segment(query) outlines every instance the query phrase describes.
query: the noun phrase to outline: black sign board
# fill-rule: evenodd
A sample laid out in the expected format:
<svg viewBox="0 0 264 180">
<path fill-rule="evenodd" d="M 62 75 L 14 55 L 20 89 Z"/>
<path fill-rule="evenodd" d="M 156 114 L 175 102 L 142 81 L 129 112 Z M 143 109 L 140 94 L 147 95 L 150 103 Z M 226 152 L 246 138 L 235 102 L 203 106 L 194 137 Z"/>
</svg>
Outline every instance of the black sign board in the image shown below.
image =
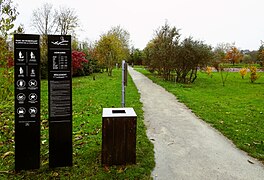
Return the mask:
<svg viewBox="0 0 264 180">
<path fill-rule="evenodd" d="M 40 165 L 40 79 L 39 68 L 40 58 L 39 39 L 39 35 L 15 34 L 14 37 L 14 48 L 15 70 L 14 76 L 15 76 L 14 86 L 15 90 L 15 169 L 18 170 L 37 169 Z"/>
<path fill-rule="evenodd" d="M 72 92 L 71 69 L 71 36 L 61 35 L 48 35 L 48 67 L 49 75 L 48 79 L 49 99 L 49 167 L 55 167 L 72 166 Z"/>
</svg>

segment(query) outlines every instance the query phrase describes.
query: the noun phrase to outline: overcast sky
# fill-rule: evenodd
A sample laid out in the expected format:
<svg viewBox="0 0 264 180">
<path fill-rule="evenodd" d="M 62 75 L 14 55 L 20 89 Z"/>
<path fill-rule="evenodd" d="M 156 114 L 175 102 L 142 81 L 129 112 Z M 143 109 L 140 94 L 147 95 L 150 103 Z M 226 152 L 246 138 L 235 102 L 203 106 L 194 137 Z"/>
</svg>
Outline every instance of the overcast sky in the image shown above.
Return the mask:
<svg viewBox="0 0 264 180">
<path fill-rule="evenodd" d="M 89 39 L 91 41 L 98 40 L 101 34 L 108 31 L 111 27 L 119 25 L 130 33 L 131 43 L 136 48 L 143 49 L 152 38 L 155 30 L 165 24 L 166 19 L 170 25 L 180 29 L 181 39 L 191 36 L 196 40 L 201 40 L 208 44 L 215 46 L 219 43 L 231 43 L 235 42 L 235 45 L 241 49 L 247 49 L 254 50 L 258 49 L 264 37 L 264 27 L 263 14 L 264 0 L 89 0 L 13 0 L 18 6 L 18 10 L 20 14 L 16 22 L 24 24 L 26 33 L 37 33 L 31 26 L 32 11 L 40 7 L 46 2 L 53 4 L 55 9 L 61 6 L 74 8 L 80 20 L 80 27 L 77 33 L 79 40 Z"/>
</svg>

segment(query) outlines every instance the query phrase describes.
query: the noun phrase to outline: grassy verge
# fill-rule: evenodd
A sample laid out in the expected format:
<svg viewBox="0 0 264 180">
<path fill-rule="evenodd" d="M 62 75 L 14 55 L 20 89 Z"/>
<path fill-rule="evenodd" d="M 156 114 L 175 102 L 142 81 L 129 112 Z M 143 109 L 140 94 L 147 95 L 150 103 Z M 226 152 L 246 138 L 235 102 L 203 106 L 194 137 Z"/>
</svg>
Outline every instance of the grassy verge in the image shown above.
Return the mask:
<svg viewBox="0 0 264 180">
<path fill-rule="evenodd" d="M 213 73 L 211 78 L 207 74 L 200 72 L 197 79 L 194 84 L 176 84 L 172 82 L 167 82 L 143 69 L 144 68 L 137 68 L 135 69 L 141 72 L 158 84 L 164 87 L 168 91 L 174 94 L 180 101 L 184 103 L 198 116 L 205 121 L 209 123 L 231 140 L 232 140 L 237 147 L 247 152 L 252 156 L 264 162 L 264 100 L 264 72 L 262 75 L 255 83 L 250 83 L 249 75 L 243 79 L 241 77 L 238 73 L 230 73 L 226 82 L 226 87 L 222 86 L 221 78 L 219 73 Z"/>
<path fill-rule="evenodd" d="M 0 143 L 0 179 L 50 179 L 54 178 L 61 179 L 144 179 L 150 179 L 150 173 L 154 166 L 154 157 L 153 144 L 147 139 L 143 118 L 142 104 L 139 102 L 140 96 L 130 77 L 128 82 L 126 103 L 128 107 L 133 107 L 138 115 L 137 138 L 137 165 L 115 166 L 108 168 L 101 167 L 101 144 L 102 108 L 107 107 L 121 107 L 121 70 L 115 70 L 112 77 L 109 77 L 105 74 L 96 74 L 96 80 L 89 76 L 87 77 L 73 78 L 73 147 L 74 151 L 73 156 L 74 163 L 73 167 L 58 168 L 52 169 L 48 169 L 48 106 L 47 81 L 42 81 L 41 108 L 41 166 L 40 170 L 24 171 L 17 173 L 14 172 L 14 125 L 13 102 L 13 96 L 5 102 L 0 102 L 0 117 L 1 121 L 0 128 L 1 132 Z"/>
</svg>

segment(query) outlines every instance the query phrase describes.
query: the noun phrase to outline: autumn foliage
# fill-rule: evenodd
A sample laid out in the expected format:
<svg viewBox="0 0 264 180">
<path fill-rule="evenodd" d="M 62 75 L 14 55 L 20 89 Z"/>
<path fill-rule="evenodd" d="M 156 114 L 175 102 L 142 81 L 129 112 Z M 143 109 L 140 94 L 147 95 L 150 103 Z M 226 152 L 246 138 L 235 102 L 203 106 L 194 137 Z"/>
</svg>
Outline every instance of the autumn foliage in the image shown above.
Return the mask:
<svg viewBox="0 0 264 180">
<path fill-rule="evenodd" d="M 207 71 L 205 72 L 209 75 L 207 76 L 210 76 L 212 72 L 212 67 L 207 66 L 205 71 Z"/>
<path fill-rule="evenodd" d="M 247 68 L 242 68 L 239 72 L 242 78 L 243 80 L 244 78 L 247 73 Z"/>
<path fill-rule="evenodd" d="M 257 68 L 255 66 L 251 66 L 249 67 L 250 71 L 250 79 L 253 84 L 257 79 L 261 78 L 259 77 L 261 76 L 257 74 Z"/>
<path fill-rule="evenodd" d="M 74 50 L 72 52 L 72 69 L 73 75 L 75 75 L 77 71 L 78 70 L 83 68 L 83 64 L 86 63 L 88 63 L 88 61 L 89 60 L 85 59 L 86 54 L 85 56 L 85 53 Z"/>
<path fill-rule="evenodd" d="M 233 46 L 234 47 L 231 47 L 229 51 L 227 51 L 225 59 L 233 64 L 240 62 L 240 60 L 241 60 L 243 56 L 237 48 Z"/>
</svg>

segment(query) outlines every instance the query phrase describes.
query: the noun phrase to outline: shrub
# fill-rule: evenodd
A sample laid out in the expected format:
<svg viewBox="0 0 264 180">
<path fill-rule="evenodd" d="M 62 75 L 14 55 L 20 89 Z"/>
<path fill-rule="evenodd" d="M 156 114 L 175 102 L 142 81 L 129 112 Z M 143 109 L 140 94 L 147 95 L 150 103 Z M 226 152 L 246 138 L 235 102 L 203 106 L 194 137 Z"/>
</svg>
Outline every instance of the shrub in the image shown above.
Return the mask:
<svg viewBox="0 0 264 180">
<path fill-rule="evenodd" d="M 88 63 L 88 61 L 89 60 L 85 59 L 86 54 L 85 56 L 85 53 L 74 50 L 73 52 L 72 50 L 72 71 L 73 75 L 77 75 L 78 70 L 83 70 L 84 64 L 84 63 Z"/>
<path fill-rule="evenodd" d="M 205 72 L 206 70 L 207 75 L 210 76 L 212 72 L 212 67 L 207 66 Z"/>
<path fill-rule="evenodd" d="M 244 78 L 244 77 L 247 73 L 247 68 L 242 68 L 239 72 L 242 78 L 243 80 Z"/>
<path fill-rule="evenodd" d="M 251 66 L 249 67 L 250 71 L 250 79 L 253 84 L 257 79 L 261 78 L 259 77 L 261 76 L 257 74 L 257 68 L 255 66 Z"/>
</svg>

